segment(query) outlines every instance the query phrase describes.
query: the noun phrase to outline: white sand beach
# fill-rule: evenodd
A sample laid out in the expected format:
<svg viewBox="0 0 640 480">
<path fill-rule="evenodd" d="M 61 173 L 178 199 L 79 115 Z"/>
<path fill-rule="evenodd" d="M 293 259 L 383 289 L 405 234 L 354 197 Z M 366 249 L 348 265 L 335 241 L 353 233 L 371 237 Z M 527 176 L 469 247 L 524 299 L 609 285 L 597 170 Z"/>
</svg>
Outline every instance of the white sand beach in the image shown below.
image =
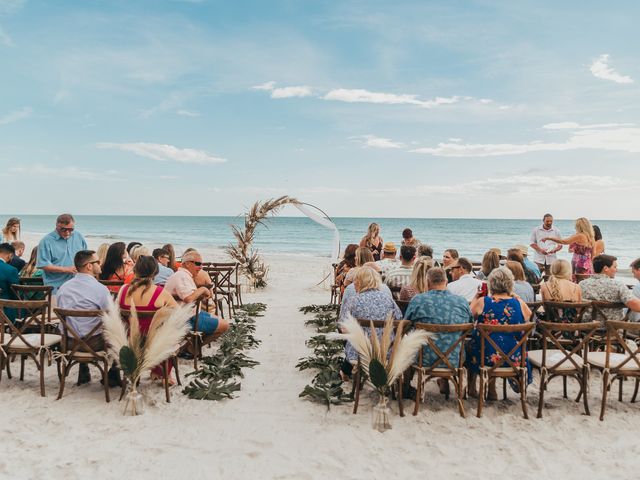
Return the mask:
<svg viewBox="0 0 640 480">
<path fill-rule="evenodd" d="M 516 395 L 510 392 L 510 400 L 489 403 L 481 420 L 475 417 L 475 400 L 466 401 L 467 419 L 460 418 L 453 397 L 447 402 L 437 392 L 435 384 L 430 385 L 427 401 L 416 418 L 411 415 L 412 401 L 405 401 L 407 416 L 393 415 L 393 429 L 382 434 L 371 428 L 371 396 L 365 391 L 358 414 L 352 416 L 350 404 L 327 408 L 298 398 L 298 394 L 311 379 L 313 373 L 294 369 L 298 359 L 310 353 L 304 342 L 314 331 L 304 325 L 305 317 L 297 310 L 302 305 L 328 303 L 329 292 L 317 284 L 328 260 L 314 257 L 279 255 L 265 258 L 270 267 L 269 286 L 260 292 L 246 294 L 244 301 L 267 303 L 266 316 L 259 318 L 256 335 L 263 343 L 248 354 L 261 364 L 246 372 L 236 399 L 217 402 L 190 400 L 174 386 L 170 405 L 164 402 L 163 388 L 144 377 L 142 387 L 156 402 L 140 417 L 123 417 L 123 404 L 117 400 L 120 389 L 112 389 L 112 401 L 107 405 L 95 370 L 91 384 L 75 387 L 76 368 L 70 374 L 63 399 L 55 401 L 58 387 L 55 365 L 46 370 L 47 398 L 40 398 L 35 367 L 28 363 L 24 382 L 18 381 L 19 362 L 12 365 L 13 380 L 4 374 L 0 383 L 1 426 L 4 454 L 0 462 L 0 478 L 45 478 L 70 480 L 84 478 L 255 478 L 292 479 L 337 478 L 476 478 L 480 476 L 516 476 L 520 478 L 635 478 L 640 447 L 635 442 L 640 423 L 640 405 L 629 403 L 633 382 L 625 382 L 625 403 L 612 398 L 604 422 L 599 422 L 600 376 L 593 373 L 589 395 L 593 416 L 583 416 L 581 404 L 561 398 L 561 381 L 551 382 L 543 419 L 536 419 L 537 377 L 528 392 L 530 420 L 524 420 Z M 191 363 L 181 359 L 181 377 L 191 369 Z"/>
</svg>

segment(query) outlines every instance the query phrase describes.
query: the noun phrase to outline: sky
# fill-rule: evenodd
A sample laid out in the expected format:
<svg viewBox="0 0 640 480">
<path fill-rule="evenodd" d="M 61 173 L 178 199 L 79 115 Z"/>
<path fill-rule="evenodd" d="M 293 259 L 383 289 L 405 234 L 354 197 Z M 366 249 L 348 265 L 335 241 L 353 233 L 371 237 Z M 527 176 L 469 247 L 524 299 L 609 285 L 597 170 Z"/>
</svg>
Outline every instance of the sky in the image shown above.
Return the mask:
<svg viewBox="0 0 640 480">
<path fill-rule="evenodd" d="M 3 199 L 0 214 L 53 214 L 67 211 L 77 214 L 238 215 L 255 201 L 287 194 L 321 208 L 331 216 L 447 218 L 538 218 L 549 210 L 558 218 L 638 219 L 640 183 L 640 64 L 638 56 L 640 3 L 631 0 L 612 3 L 595 1 L 367 1 L 59 0 L 0 0 L 0 178 Z"/>
</svg>

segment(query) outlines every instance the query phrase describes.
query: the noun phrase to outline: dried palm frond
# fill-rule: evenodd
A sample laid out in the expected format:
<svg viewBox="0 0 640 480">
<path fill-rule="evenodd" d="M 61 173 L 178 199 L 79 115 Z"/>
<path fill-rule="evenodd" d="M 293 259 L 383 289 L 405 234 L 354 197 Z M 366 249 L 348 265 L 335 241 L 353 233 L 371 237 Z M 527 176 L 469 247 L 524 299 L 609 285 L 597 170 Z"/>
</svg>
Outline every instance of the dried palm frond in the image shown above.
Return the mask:
<svg viewBox="0 0 640 480">
<path fill-rule="evenodd" d="M 395 346 L 390 362 L 390 368 L 388 368 L 389 384 L 392 384 L 415 360 L 416 354 L 425 343 L 431 334 L 427 332 L 419 330 L 415 330 L 405 335 Z M 400 337 L 397 334 L 396 338 Z"/>
<path fill-rule="evenodd" d="M 136 358 L 140 359 L 142 355 L 142 347 L 141 342 L 143 341 L 140 330 L 139 320 L 134 302 L 132 300 L 131 304 L 129 320 L 129 345 L 135 354 Z"/>
<path fill-rule="evenodd" d="M 108 348 L 108 350 L 114 358 L 118 359 L 121 348 L 128 345 L 128 340 L 127 331 L 124 323 L 122 321 L 118 307 L 112 299 L 108 308 L 102 318 L 102 333 Z"/>
<path fill-rule="evenodd" d="M 140 366 L 140 371 L 143 372 L 161 363 L 171 356 L 190 329 L 189 319 L 193 316 L 189 305 L 184 305 L 179 307 L 170 309 L 166 308 L 161 309 L 155 314 L 151 324 L 152 328 L 156 322 L 157 326 L 153 327 L 153 335 L 147 337 L 143 354 L 143 360 Z"/>
</svg>

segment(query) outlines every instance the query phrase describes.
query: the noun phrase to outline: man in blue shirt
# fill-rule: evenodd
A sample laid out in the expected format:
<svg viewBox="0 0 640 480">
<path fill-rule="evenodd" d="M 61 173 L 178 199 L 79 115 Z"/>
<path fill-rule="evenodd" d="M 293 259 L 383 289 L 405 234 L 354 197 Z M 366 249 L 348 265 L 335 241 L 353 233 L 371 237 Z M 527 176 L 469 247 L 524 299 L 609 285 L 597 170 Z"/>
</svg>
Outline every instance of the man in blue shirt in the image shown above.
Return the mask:
<svg viewBox="0 0 640 480">
<path fill-rule="evenodd" d="M 40 242 L 38 248 L 37 267 L 43 271 L 43 280 L 45 285 L 49 285 L 54 287 L 53 294 L 57 294 L 57 290 L 62 284 L 71 279 L 76 272 L 74 265 L 74 256 L 79 251 L 87 249 L 87 244 L 84 238 L 80 233 L 75 231 L 75 220 L 71 214 L 63 214 L 57 217 L 55 230 L 44 237 Z"/>
<path fill-rule="evenodd" d="M 0 298 L 7 300 L 16 299 L 15 295 L 11 289 L 11 284 L 19 284 L 19 275 L 17 269 L 9 264 L 13 256 L 15 251 L 12 245 L 8 243 L 2 243 L 0 246 Z M 15 321 L 16 313 L 15 309 L 5 308 L 4 312 L 11 322 Z"/>
<path fill-rule="evenodd" d="M 175 272 L 172 269 L 167 267 L 169 260 L 169 252 L 161 248 L 157 248 L 153 250 L 152 256 L 157 260 L 159 272 L 154 279 L 154 284 L 159 285 L 164 285 L 169 277 Z"/>
</svg>

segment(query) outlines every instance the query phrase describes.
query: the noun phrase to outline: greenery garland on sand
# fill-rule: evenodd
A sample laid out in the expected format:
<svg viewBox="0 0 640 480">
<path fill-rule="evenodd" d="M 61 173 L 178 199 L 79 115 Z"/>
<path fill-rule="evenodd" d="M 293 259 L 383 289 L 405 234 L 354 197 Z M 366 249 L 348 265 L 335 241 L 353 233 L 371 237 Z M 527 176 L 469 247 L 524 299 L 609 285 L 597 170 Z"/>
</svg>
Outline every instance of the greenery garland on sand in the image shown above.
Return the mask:
<svg viewBox="0 0 640 480">
<path fill-rule="evenodd" d="M 309 369 L 318 370 L 311 383 L 304 388 L 298 397 L 325 404 L 329 410 L 330 406 L 345 403 L 353 400 L 352 396 L 344 392 L 340 375 L 340 367 L 343 361 L 344 341 L 338 340 L 328 340 L 325 335 L 337 331 L 338 305 L 310 305 L 299 309 L 305 314 L 313 313 L 314 317 L 306 321 L 305 325 L 315 327 L 318 334 L 307 340 L 306 345 L 313 350 L 313 355 L 301 358 L 296 366 L 301 371 Z"/>
<path fill-rule="evenodd" d="M 288 204 L 297 204 L 301 202 L 293 198 L 287 196 L 283 196 L 275 199 L 270 199 L 262 202 L 258 201 L 251 207 L 245 215 L 244 225 L 244 229 L 233 225 L 231 227 L 233 234 L 237 241 L 237 245 L 231 244 L 227 247 L 226 252 L 229 255 L 240 264 L 240 270 L 248 279 L 250 285 L 256 288 L 262 288 L 266 286 L 266 276 L 268 272 L 268 266 L 265 265 L 257 250 L 252 249 L 255 231 L 258 225 L 264 225 L 264 222 L 269 215 L 274 215 L 284 206 Z"/>
<path fill-rule="evenodd" d="M 262 342 L 254 337 L 255 329 L 255 317 L 263 316 L 261 312 L 266 311 L 266 305 L 262 303 L 251 303 L 239 307 L 228 330 L 220 339 L 220 346 L 218 352 L 211 356 L 203 357 L 199 369 L 186 375 L 193 377 L 190 383 L 184 388 L 183 393 L 192 399 L 220 401 L 225 398 L 234 398 L 233 393 L 240 390 L 241 384 L 235 378 L 244 378 L 242 368 L 252 368 L 260 363 L 242 353 L 246 350 L 255 348 Z"/>
</svg>

